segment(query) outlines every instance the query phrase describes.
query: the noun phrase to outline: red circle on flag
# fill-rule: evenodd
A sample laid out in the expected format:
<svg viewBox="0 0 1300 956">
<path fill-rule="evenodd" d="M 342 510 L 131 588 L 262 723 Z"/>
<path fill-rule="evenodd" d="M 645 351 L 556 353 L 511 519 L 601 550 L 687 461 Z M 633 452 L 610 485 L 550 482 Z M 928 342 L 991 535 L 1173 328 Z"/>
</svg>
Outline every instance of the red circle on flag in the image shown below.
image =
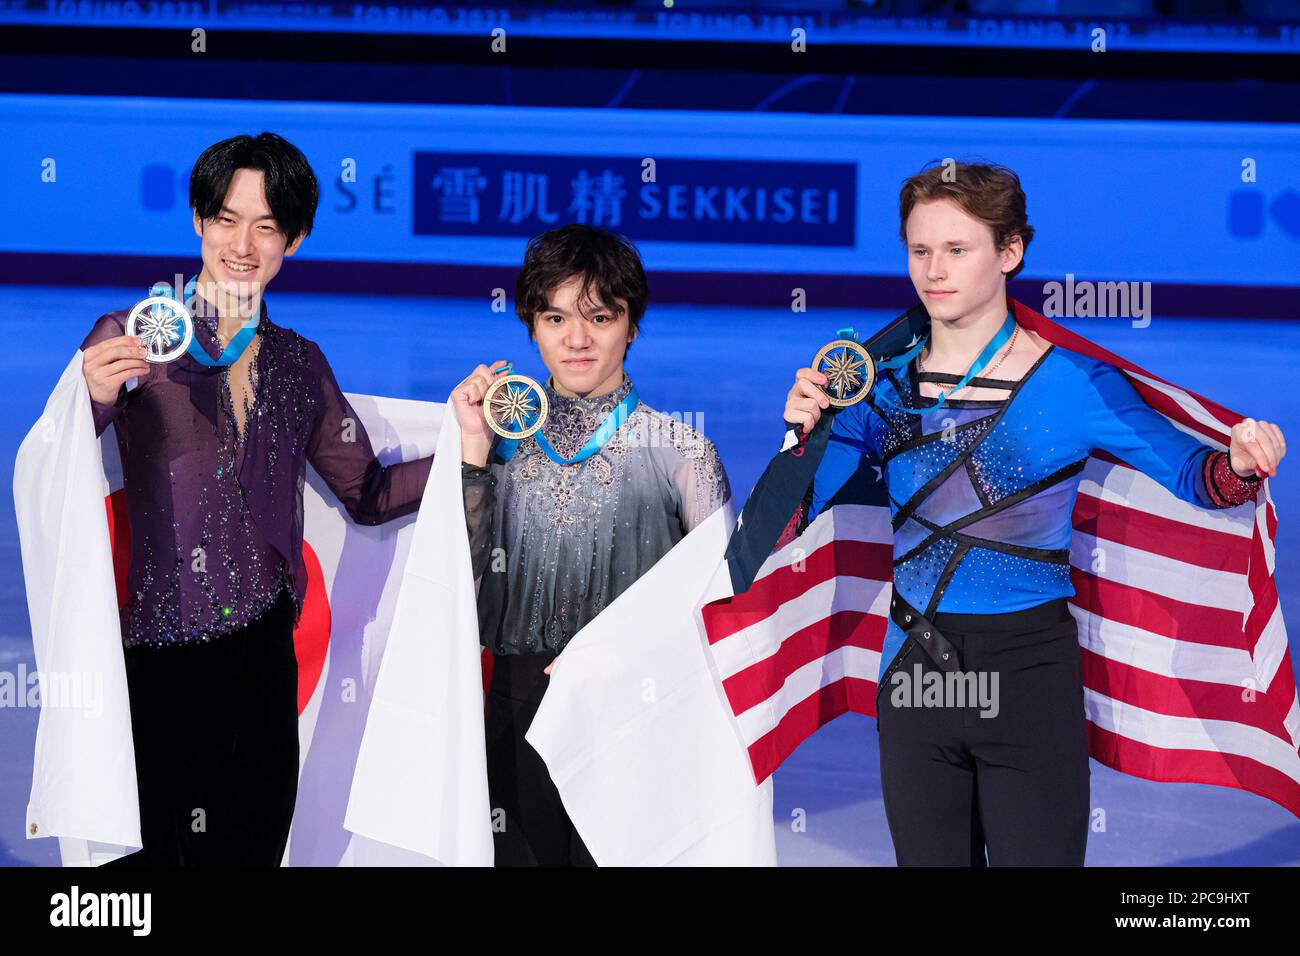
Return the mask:
<svg viewBox="0 0 1300 956">
<path fill-rule="evenodd" d="M 331 610 L 320 561 L 308 542 L 304 540 L 302 558 L 308 581 L 302 612 L 294 631 L 293 638 L 298 667 L 297 709 L 300 716 L 319 684 L 327 654 L 331 627 Z M 118 489 L 106 497 L 105 501 L 119 609 L 128 601 L 127 573 L 129 568 L 131 536 L 124 489 Z"/>
</svg>

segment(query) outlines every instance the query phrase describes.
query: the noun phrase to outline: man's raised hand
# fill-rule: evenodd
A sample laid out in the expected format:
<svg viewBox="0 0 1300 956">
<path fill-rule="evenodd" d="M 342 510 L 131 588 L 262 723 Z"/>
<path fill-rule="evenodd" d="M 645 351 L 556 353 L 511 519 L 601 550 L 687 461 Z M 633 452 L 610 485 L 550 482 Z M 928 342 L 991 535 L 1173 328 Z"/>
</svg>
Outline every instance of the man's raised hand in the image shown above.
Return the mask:
<svg viewBox="0 0 1300 956">
<path fill-rule="evenodd" d="M 123 335 L 104 340 L 86 349 L 83 354 L 83 374 L 91 397 L 94 401 L 105 404 L 114 403 L 123 384 L 129 379 L 147 374 L 149 370 L 149 364 L 145 359 L 147 348 L 138 337 Z"/>
<path fill-rule="evenodd" d="M 461 432 L 461 445 L 462 461 L 481 467 L 485 466 L 490 453 L 494 434 L 487 423 L 483 407 L 484 395 L 497 377 L 497 372 L 508 364 L 506 360 L 496 360 L 490 366 L 479 364 L 471 374 L 456 387 L 452 394 L 452 403 Z"/>
</svg>

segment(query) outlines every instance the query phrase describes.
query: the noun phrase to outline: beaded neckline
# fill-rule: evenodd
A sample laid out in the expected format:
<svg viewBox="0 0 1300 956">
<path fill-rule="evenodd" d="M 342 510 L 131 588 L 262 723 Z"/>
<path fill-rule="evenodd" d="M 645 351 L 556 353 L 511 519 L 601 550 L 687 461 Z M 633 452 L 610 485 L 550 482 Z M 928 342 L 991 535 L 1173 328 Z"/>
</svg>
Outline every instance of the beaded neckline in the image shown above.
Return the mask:
<svg viewBox="0 0 1300 956">
<path fill-rule="evenodd" d="M 632 382 L 625 372 L 621 384 L 613 390 L 597 396 L 580 397 L 560 395 L 554 388 L 553 378 L 548 379 L 545 386 L 548 401 L 554 409 L 571 409 L 589 411 L 595 411 L 606 405 L 612 406 L 623 400 L 631 390 Z"/>
</svg>

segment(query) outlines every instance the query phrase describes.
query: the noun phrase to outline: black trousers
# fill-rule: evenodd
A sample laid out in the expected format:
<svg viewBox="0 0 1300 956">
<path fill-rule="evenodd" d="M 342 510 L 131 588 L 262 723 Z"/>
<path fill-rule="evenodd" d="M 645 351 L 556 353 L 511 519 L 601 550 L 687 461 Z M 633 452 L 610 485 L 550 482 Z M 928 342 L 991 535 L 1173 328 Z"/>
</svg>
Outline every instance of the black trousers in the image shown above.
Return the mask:
<svg viewBox="0 0 1300 956">
<path fill-rule="evenodd" d="M 540 755 L 524 740 L 550 679 L 542 670 L 557 657 L 553 652 L 535 654 L 495 656 L 485 718 L 489 793 L 492 810 L 495 862 L 497 866 L 592 866 L 596 865 L 566 813 L 557 790 Z"/>
<path fill-rule="evenodd" d="M 293 645 L 294 603 L 286 589 L 272 606 L 240 630 L 203 642 L 172 647 L 136 646 L 125 650 L 142 828 L 142 849 L 108 865 L 131 866 L 259 865 L 278 866 L 283 858 L 296 798 L 298 768 L 297 664 Z"/>
<path fill-rule="evenodd" d="M 882 787 L 887 818 L 899 866 L 1083 865 L 1089 821 L 1089 764 L 1077 628 L 1063 598 L 1019 612 L 989 615 L 937 613 L 931 620 L 960 652 L 963 672 L 984 677 L 985 696 L 967 693 L 964 707 L 957 693 L 935 693 L 935 675 L 944 676 L 921 647 L 908 643 L 903 664 L 880 691 L 877 698 Z M 924 706 L 924 691 L 927 681 L 939 706 Z"/>
</svg>

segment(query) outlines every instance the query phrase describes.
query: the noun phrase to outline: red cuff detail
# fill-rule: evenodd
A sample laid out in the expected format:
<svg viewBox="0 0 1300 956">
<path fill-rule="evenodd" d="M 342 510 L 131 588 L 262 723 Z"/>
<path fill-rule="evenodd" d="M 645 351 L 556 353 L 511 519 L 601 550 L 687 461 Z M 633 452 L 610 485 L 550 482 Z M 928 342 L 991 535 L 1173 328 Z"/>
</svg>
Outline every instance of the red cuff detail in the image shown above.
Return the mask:
<svg viewBox="0 0 1300 956">
<path fill-rule="evenodd" d="M 1263 480 L 1257 475 L 1251 478 L 1243 478 L 1235 473 L 1231 466 L 1229 454 L 1222 451 L 1214 451 L 1206 456 L 1203 474 L 1208 495 L 1217 507 L 1231 507 L 1254 499 Z"/>
</svg>

